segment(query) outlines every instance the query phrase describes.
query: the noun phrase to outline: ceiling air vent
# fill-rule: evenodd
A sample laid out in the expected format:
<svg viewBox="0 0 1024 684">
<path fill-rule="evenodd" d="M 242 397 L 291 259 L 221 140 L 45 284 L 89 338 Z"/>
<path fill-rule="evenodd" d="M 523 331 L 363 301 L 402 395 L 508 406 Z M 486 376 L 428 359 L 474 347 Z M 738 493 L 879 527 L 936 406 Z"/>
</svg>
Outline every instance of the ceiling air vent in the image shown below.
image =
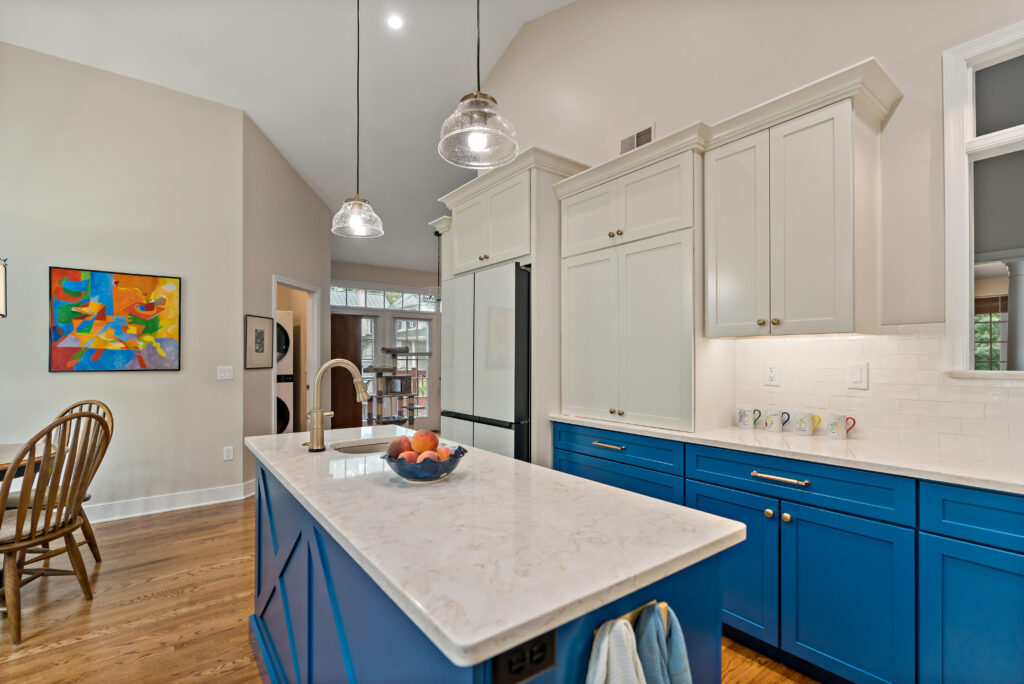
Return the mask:
<svg viewBox="0 0 1024 684">
<path fill-rule="evenodd" d="M 647 144 L 653 141 L 653 136 L 654 124 L 645 128 L 623 139 L 620 146 L 620 154 L 623 154 L 643 145 Z"/>
</svg>

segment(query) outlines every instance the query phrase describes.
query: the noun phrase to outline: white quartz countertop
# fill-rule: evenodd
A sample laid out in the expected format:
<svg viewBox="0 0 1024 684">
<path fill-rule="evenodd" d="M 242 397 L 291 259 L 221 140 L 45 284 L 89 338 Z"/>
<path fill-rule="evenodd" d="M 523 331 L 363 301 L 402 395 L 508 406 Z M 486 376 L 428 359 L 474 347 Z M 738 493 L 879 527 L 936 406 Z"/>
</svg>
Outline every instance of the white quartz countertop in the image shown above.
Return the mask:
<svg viewBox="0 0 1024 684">
<path fill-rule="evenodd" d="M 791 432 L 771 433 L 759 428 L 749 429 L 731 427 L 693 433 L 624 424 L 600 420 L 555 414 L 550 416 L 552 421 L 702 445 L 745 451 L 806 461 L 1018 494 L 1024 494 L 1024 443 L 1019 454 L 998 456 L 958 452 L 942 452 L 890 442 L 857 439 L 833 440 L 822 435 L 804 436 Z"/>
<path fill-rule="evenodd" d="M 453 663 L 462 667 L 476 664 L 711 556 L 746 539 L 744 524 L 473 448 L 447 481 L 429 485 L 405 483 L 375 454 L 347 455 L 331 450 L 311 455 L 303 445 L 309 433 L 248 437 L 244 443 L 391 598 Z M 373 443 L 411 432 L 391 426 L 327 431 L 324 443 Z"/>
</svg>

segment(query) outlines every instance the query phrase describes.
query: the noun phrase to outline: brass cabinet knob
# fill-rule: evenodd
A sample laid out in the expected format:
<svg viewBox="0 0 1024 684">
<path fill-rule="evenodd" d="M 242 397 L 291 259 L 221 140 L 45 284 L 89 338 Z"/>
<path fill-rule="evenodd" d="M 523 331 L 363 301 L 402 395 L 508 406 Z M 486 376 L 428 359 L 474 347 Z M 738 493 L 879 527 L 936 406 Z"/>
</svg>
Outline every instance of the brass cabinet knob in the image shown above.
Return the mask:
<svg viewBox="0 0 1024 684">
<path fill-rule="evenodd" d="M 488 254 L 484 254 L 482 258 L 486 260 L 489 259 L 489 255 Z"/>
<path fill-rule="evenodd" d="M 617 235 L 622 236 L 623 234 L 623 230 L 621 229 L 617 229 L 616 232 Z"/>
<path fill-rule="evenodd" d="M 610 238 L 614 238 L 615 236 L 614 232 L 609 231 L 608 233 L 608 237 Z"/>
<path fill-rule="evenodd" d="M 775 515 L 773 510 L 769 508 L 770 509 L 765 509 L 764 514 L 767 518 L 771 518 Z"/>
<path fill-rule="evenodd" d="M 782 520 L 785 522 L 790 522 L 791 520 L 791 515 L 788 513 L 783 513 L 782 516 Z"/>
<path fill-rule="evenodd" d="M 478 258 L 479 261 L 483 261 L 484 260 L 484 256 L 482 255 L 481 254 Z"/>
<path fill-rule="evenodd" d="M 624 411 L 620 409 L 617 413 L 619 416 L 623 416 L 624 415 Z"/>
<path fill-rule="evenodd" d="M 771 320 L 772 325 L 780 325 L 781 322 L 779 318 L 773 317 Z"/>
<path fill-rule="evenodd" d="M 610 408 L 609 411 L 609 413 L 613 415 L 615 414 L 615 410 L 614 408 Z"/>
<path fill-rule="evenodd" d="M 766 320 L 762 318 L 758 318 L 756 322 L 758 326 L 762 326 L 766 325 Z"/>
</svg>

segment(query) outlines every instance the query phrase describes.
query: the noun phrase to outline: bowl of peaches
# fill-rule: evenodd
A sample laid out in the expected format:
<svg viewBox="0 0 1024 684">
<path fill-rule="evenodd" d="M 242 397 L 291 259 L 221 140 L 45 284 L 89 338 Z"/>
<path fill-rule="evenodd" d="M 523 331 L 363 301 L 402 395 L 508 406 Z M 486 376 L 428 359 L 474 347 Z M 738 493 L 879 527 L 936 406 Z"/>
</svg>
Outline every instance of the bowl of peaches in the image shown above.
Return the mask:
<svg viewBox="0 0 1024 684">
<path fill-rule="evenodd" d="M 396 474 L 408 482 L 419 483 L 430 483 L 444 480 L 455 470 L 466 452 L 464 447 L 454 447 L 447 445 L 440 445 L 437 435 L 428 430 L 419 430 L 410 437 L 398 436 L 389 443 L 387 452 L 381 457 Z"/>
</svg>

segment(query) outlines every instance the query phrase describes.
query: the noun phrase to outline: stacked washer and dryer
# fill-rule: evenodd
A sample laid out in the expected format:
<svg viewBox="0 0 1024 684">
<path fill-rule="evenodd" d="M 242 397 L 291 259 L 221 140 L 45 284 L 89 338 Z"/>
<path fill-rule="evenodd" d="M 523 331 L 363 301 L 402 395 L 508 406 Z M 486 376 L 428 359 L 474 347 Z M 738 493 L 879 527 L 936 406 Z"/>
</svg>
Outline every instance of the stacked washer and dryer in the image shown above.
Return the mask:
<svg viewBox="0 0 1024 684">
<path fill-rule="evenodd" d="M 294 321 L 294 315 L 292 311 L 280 311 L 276 311 L 275 341 L 276 366 L 276 404 L 277 422 L 276 429 L 277 433 L 289 433 L 294 431 L 295 424 L 294 417 L 294 351 L 293 347 Z"/>
</svg>

